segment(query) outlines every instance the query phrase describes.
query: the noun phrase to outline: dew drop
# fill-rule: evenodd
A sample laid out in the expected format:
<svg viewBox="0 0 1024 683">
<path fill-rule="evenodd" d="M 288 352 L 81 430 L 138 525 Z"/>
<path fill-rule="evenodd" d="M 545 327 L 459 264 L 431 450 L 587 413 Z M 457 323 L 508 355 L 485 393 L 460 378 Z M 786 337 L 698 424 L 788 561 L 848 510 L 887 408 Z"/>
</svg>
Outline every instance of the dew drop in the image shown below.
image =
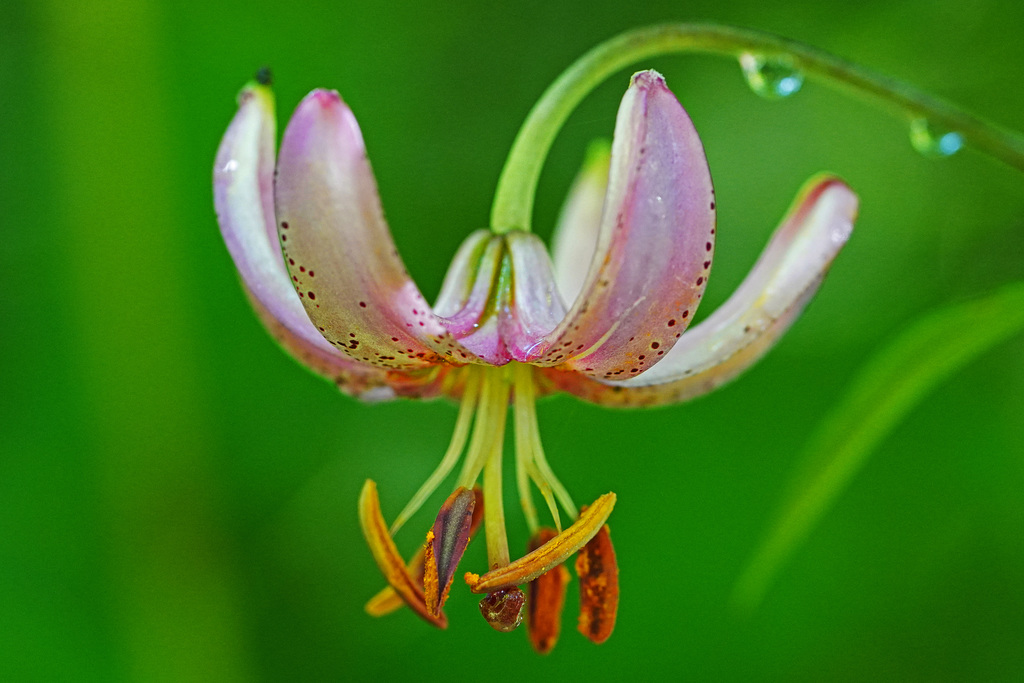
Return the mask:
<svg viewBox="0 0 1024 683">
<path fill-rule="evenodd" d="M 803 83 L 804 75 L 795 67 L 791 58 L 787 56 L 777 56 L 767 57 L 750 53 L 743 53 L 739 59 L 743 74 L 749 86 L 754 93 L 767 99 L 783 99 L 799 91 Z"/>
<path fill-rule="evenodd" d="M 949 131 L 933 126 L 926 118 L 918 118 L 911 121 L 909 131 L 911 143 L 915 150 L 927 157 L 936 158 L 942 158 L 951 156 L 959 151 L 965 144 L 960 133 L 953 131 Z"/>
</svg>

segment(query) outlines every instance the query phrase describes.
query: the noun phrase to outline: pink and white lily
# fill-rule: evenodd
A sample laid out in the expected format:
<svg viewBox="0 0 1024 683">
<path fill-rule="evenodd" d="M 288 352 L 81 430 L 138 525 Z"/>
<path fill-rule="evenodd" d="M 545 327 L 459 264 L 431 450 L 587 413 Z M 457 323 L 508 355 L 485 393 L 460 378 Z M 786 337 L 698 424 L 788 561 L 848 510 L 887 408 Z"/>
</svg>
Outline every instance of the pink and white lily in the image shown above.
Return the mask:
<svg viewBox="0 0 1024 683">
<path fill-rule="evenodd" d="M 593 403 L 612 406 L 658 405 L 691 399 L 728 382 L 763 356 L 800 314 L 851 233 L 858 198 L 840 179 L 826 175 L 809 180 L 749 275 L 724 305 L 684 335 L 703 296 L 712 265 L 716 233 L 715 196 L 703 147 L 691 121 L 660 75 L 650 71 L 635 74 L 620 106 L 610 153 L 592 155 L 573 186 L 557 227 L 553 263 L 543 243 L 530 232 L 481 230 L 470 234 L 456 254 L 434 306 L 429 305 L 405 269 L 389 233 L 358 124 L 336 92 L 316 89 L 299 104 L 275 156 L 275 106 L 268 86 L 252 83 L 241 92 L 238 111 L 221 142 L 214 168 L 215 205 L 222 232 L 254 308 L 273 336 L 299 361 L 361 399 L 446 396 L 462 402 L 454 436 L 440 466 L 388 531 L 382 522 L 371 482 L 359 503 L 364 532 L 393 589 L 371 602 L 372 613 L 384 613 L 400 597 L 427 620 L 443 626 L 442 604 L 469 534 L 476 497 L 469 495 L 481 476 L 490 572 L 465 577 L 474 591 L 489 594 L 482 605 L 493 626 L 505 628 L 519 622 L 517 585 L 538 579 L 577 551 L 596 552 L 595 535 L 611 550 L 605 525 L 615 494 L 604 495 L 582 515 L 549 467 L 541 447 L 534 406 L 535 397 L 561 389 Z M 529 484 L 532 480 L 546 500 L 559 532 L 521 560 L 510 561 L 501 498 L 501 452 L 509 403 L 515 413 L 516 473 L 521 501 L 530 529 L 541 534 Z M 425 582 L 397 556 L 391 537 L 452 470 L 465 452 L 455 491 L 428 536 Z M 588 633 L 596 641 L 608 637 L 615 610 L 601 605 L 604 634 Z M 558 506 L 576 522 L 562 531 Z"/>
</svg>

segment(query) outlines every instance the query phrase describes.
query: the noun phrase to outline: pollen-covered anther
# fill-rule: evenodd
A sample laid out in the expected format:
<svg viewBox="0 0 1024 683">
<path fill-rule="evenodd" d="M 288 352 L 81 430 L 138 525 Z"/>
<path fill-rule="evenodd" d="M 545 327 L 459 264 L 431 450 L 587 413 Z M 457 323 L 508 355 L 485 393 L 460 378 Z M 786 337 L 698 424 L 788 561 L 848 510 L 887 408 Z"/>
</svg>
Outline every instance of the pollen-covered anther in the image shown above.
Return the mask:
<svg viewBox="0 0 1024 683">
<path fill-rule="evenodd" d="M 575 568 L 580 580 L 580 613 L 578 623 L 579 632 L 596 644 L 602 643 L 609 638 L 614 628 L 617 612 L 619 594 L 617 561 L 607 525 L 603 525 L 596 535 L 580 550 L 575 563 Z"/>
<path fill-rule="evenodd" d="M 535 650 L 540 654 L 548 654 L 554 647 L 559 637 L 561 626 L 561 617 L 570 576 L 569 572 L 564 565 L 559 565 L 530 582 L 527 591 L 527 628 L 530 641 Z M 541 528 L 530 541 L 530 551 L 535 550 L 558 535 L 552 528 Z"/>
<path fill-rule="evenodd" d="M 390 585 L 383 588 L 367 602 L 364 608 L 369 615 L 376 617 L 384 616 L 393 612 L 402 607 L 406 603 Z M 428 542 L 422 545 L 407 565 L 407 571 L 418 585 L 424 585 L 426 548 L 432 544 L 434 535 L 433 527 L 427 534 Z M 483 497 L 480 488 L 476 487 L 472 492 L 474 498 L 468 535 L 470 540 L 474 537 L 483 519 Z M 454 573 L 454 566 L 452 566 L 452 576 L 447 580 L 450 587 Z M 459 494 L 460 488 L 452 496 Z"/>
<path fill-rule="evenodd" d="M 505 566 L 499 567 L 481 576 L 467 572 L 464 577 L 474 593 L 490 593 L 497 590 L 529 582 L 564 562 L 592 539 L 602 527 L 613 509 L 616 499 L 615 494 L 610 492 L 598 498 L 591 506 L 581 513 L 579 519 L 571 526 L 535 550 Z"/>
<path fill-rule="evenodd" d="M 447 628 L 447 618 L 442 614 L 435 614 L 428 609 L 423 591 L 418 581 L 410 574 L 389 533 L 387 525 L 381 513 L 376 484 L 371 480 L 367 480 L 362 490 L 359 501 L 359 515 L 362 531 L 375 561 L 389 584 L 407 605 L 426 621 L 441 628 Z"/>
<path fill-rule="evenodd" d="M 449 592 L 458 563 L 461 559 L 470 539 L 475 501 L 474 491 L 460 486 L 443 504 L 437 516 L 433 527 L 427 534 L 427 541 L 425 546 L 423 583 L 425 599 L 427 608 L 433 615 L 438 616 Z"/>
</svg>

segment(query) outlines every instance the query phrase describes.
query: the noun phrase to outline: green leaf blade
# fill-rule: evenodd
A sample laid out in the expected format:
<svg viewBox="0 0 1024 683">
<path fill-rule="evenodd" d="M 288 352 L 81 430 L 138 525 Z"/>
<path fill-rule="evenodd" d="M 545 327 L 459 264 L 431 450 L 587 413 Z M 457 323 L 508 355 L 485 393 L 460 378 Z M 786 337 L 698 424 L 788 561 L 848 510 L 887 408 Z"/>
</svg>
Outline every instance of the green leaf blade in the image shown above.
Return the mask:
<svg viewBox="0 0 1024 683">
<path fill-rule="evenodd" d="M 827 415 L 809 440 L 801 462 L 809 463 L 734 587 L 733 604 L 743 612 L 752 611 L 760 602 L 779 569 L 856 474 L 879 443 L 936 387 L 983 353 L 1024 330 L 1024 283 L 1013 283 L 984 298 L 950 306 L 928 313 L 914 322 L 869 361 L 835 408 Z"/>
</svg>

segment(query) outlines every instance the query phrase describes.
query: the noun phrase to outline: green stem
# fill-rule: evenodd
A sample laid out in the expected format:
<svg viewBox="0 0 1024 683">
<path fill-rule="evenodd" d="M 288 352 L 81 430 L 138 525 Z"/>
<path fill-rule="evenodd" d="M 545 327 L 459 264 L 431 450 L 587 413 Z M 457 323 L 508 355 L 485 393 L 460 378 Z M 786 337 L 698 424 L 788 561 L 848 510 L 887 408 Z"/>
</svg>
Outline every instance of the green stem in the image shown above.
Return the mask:
<svg viewBox="0 0 1024 683">
<path fill-rule="evenodd" d="M 667 24 L 629 31 L 598 45 L 571 65 L 545 92 L 529 114 L 514 142 L 499 180 L 491 215 L 491 229 L 499 234 L 514 229 L 530 230 L 534 194 L 544 160 L 561 126 L 582 99 L 606 78 L 640 60 L 667 53 L 707 53 L 737 58 L 746 52 L 766 57 L 784 57 L 809 80 L 814 80 L 884 106 L 911 119 L 925 118 L 934 126 L 958 132 L 966 144 L 1024 172 L 1024 136 L 979 119 L 960 108 L 899 81 L 873 72 L 814 48 L 767 33 L 708 24 Z"/>
</svg>

